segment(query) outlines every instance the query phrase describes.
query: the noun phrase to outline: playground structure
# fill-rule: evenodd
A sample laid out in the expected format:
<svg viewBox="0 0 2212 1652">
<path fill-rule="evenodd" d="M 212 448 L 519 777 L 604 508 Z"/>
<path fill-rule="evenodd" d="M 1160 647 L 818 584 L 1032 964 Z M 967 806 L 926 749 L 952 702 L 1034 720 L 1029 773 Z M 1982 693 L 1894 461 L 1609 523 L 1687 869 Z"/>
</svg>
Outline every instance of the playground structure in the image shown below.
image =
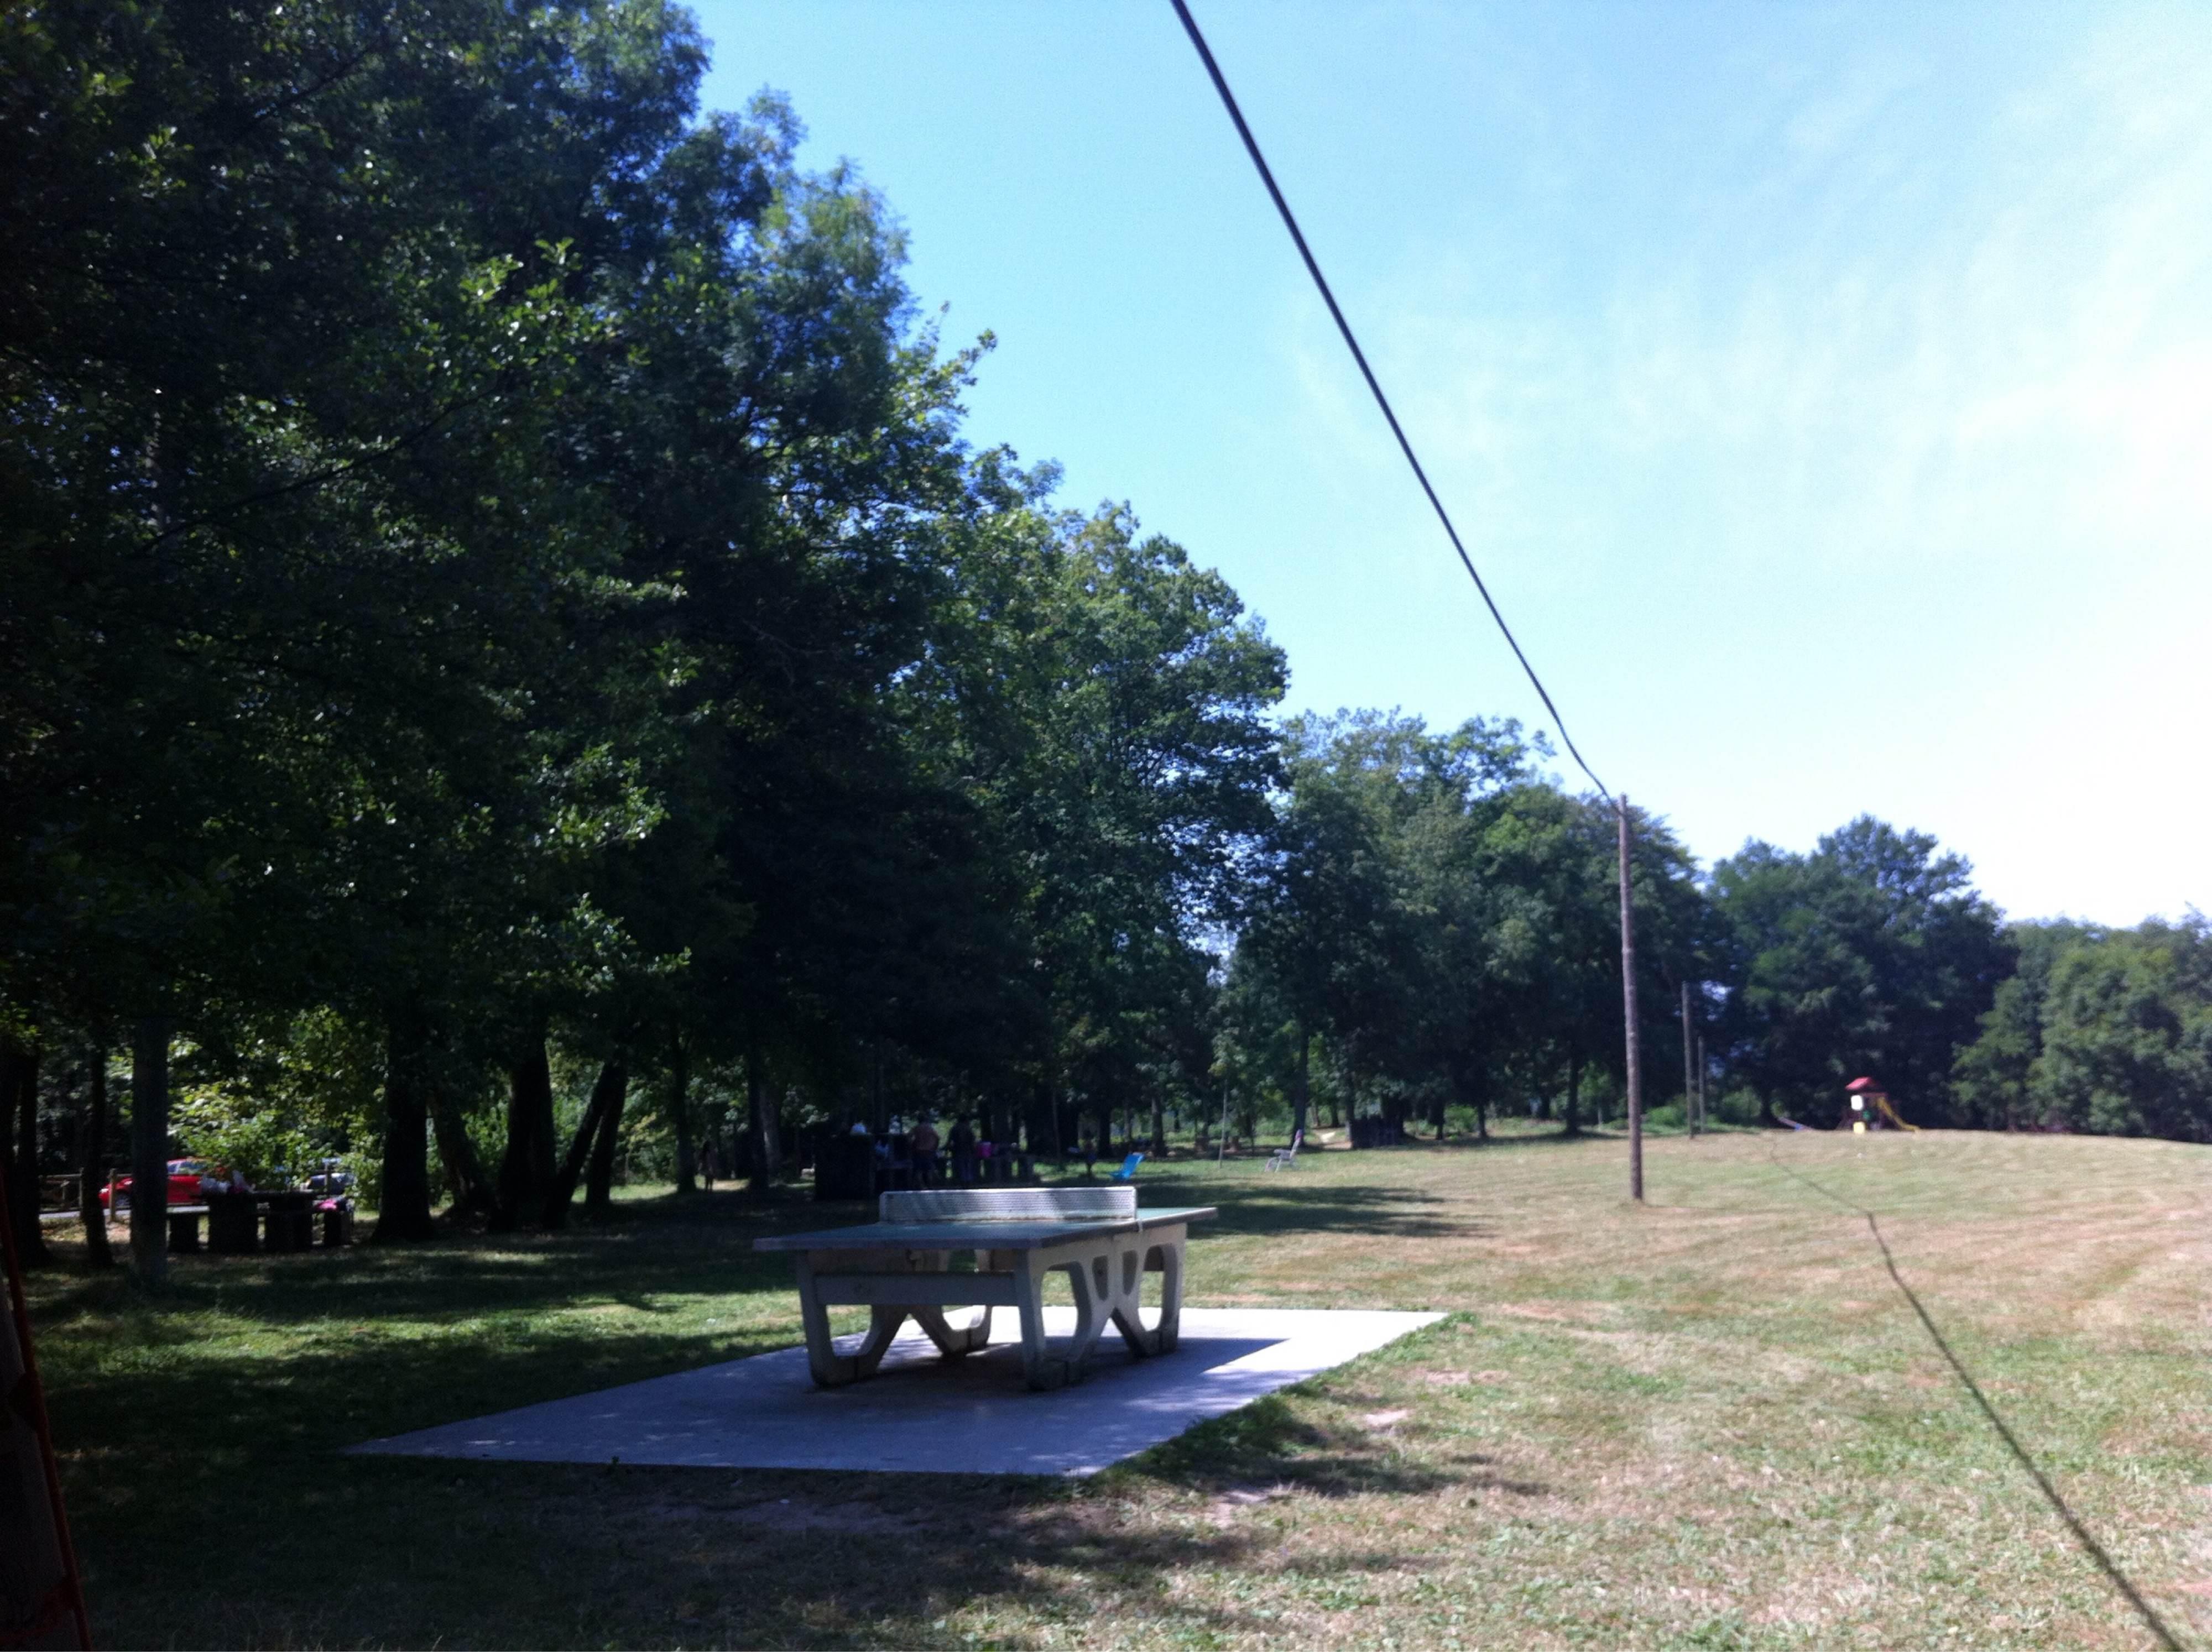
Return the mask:
<svg viewBox="0 0 2212 1652">
<path fill-rule="evenodd" d="M 1845 1086 L 1850 1105 L 1844 1116 L 1856 1133 L 1887 1127 L 1918 1133 L 1919 1127 L 1902 1119 L 1887 1094 L 1870 1077 L 1861 1076 Z M 1844 1121 L 1839 1119 L 1838 1129 Z"/>
</svg>

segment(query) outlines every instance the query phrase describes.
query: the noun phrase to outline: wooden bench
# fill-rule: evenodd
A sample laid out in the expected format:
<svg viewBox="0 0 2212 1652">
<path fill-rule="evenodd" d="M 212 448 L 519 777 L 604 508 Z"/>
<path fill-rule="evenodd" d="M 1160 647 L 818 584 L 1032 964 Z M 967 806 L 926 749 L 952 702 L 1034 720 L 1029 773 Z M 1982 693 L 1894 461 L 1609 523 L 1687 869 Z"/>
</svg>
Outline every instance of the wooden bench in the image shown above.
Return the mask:
<svg viewBox="0 0 2212 1652">
<path fill-rule="evenodd" d="M 993 1309 L 1011 1306 L 1018 1314 L 1024 1373 L 1030 1388 L 1045 1390 L 1082 1380 L 1085 1362 L 1110 1321 L 1136 1356 L 1166 1354 L 1176 1346 L 1187 1227 L 1217 1214 L 1212 1206 L 1139 1211 L 1133 1187 L 891 1192 L 880 1195 L 878 1222 L 860 1226 L 757 1239 L 756 1250 L 793 1252 L 811 1370 L 817 1383 L 832 1388 L 872 1376 L 906 1318 L 912 1317 L 947 1358 L 988 1346 Z M 1073 1287 L 1078 1328 L 1066 1348 L 1056 1351 L 1044 1333 L 1044 1279 L 1054 1271 L 1066 1273 Z M 828 1309 L 863 1304 L 871 1309 L 871 1326 L 856 1351 L 839 1353 L 830 1332 Z M 1161 1275 L 1161 1303 L 1153 1326 L 1143 1324 L 1140 1287 L 1147 1272 Z M 980 1307 L 975 1321 L 956 1328 L 945 1318 L 945 1308 Z M 973 1256 L 974 1272 L 951 1270 L 953 1257 Z"/>
</svg>

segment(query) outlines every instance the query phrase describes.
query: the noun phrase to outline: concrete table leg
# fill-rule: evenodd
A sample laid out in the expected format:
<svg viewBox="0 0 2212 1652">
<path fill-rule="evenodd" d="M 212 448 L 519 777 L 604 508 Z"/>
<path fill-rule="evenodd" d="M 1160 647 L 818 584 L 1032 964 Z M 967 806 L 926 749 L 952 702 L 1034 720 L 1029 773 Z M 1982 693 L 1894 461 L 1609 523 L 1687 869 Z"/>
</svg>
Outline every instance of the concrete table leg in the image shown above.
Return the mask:
<svg viewBox="0 0 2212 1652">
<path fill-rule="evenodd" d="M 1107 1241 L 1083 1245 L 1074 1258 L 1060 1264 L 1073 1283 L 1077 1319 L 1076 1331 L 1065 1358 L 1069 1382 L 1082 1380 L 1084 1364 L 1114 1315 L 1118 1302 L 1118 1266 L 1114 1246 Z"/>
<path fill-rule="evenodd" d="M 1178 1224 L 1126 1234 L 1106 1235 L 1039 1250 L 976 1250 L 979 1270 L 1001 1281 L 1017 1311 L 1024 1377 L 1031 1389 L 1049 1390 L 1084 1380 L 1085 1363 L 1110 1323 L 1134 1356 L 1149 1357 L 1173 1351 L 1178 1343 L 1186 1228 Z M 842 1386 L 873 1375 L 904 1321 L 910 1315 L 945 1357 L 956 1357 L 988 1347 L 993 1314 L 988 1297 L 972 1322 L 955 1327 L 933 1291 L 893 1277 L 946 1272 L 952 1252 L 885 1251 L 806 1251 L 794 1259 L 811 1371 L 822 1387 Z M 1055 1352 L 1044 1327 L 1043 1283 L 1055 1271 L 1070 1276 L 1077 1325 L 1066 1349 Z M 831 1333 L 824 1291 L 836 1301 L 871 1303 L 870 1330 L 856 1351 L 840 1354 Z M 1145 1325 L 1141 1285 L 1147 1272 L 1161 1275 L 1161 1302 L 1154 1325 Z M 857 1274 L 879 1280 L 826 1287 L 825 1282 Z"/>
<path fill-rule="evenodd" d="M 1162 1229 L 1141 1236 L 1117 1258 L 1119 1291 L 1113 1312 L 1114 1321 L 1133 1354 L 1144 1357 L 1172 1352 L 1178 1345 L 1184 1230 Z M 1157 1324 L 1150 1328 L 1142 1324 L 1141 1274 L 1149 1272 L 1162 1274 L 1162 1294 Z"/>
<path fill-rule="evenodd" d="M 860 1348 L 849 1356 L 837 1353 L 830 1330 L 827 1309 L 819 1298 L 815 1254 L 803 1252 L 797 1260 L 798 1286 L 811 1375 L 817 1384 L 823 1387 L 843 1386 L 873 1375 L 907 1315 L 907 1309 L 895 1306 L 872 1307 L 870 1329 Z"/>
<path fill-rule="evenodd" d="M 907 1310 L 945 1357 L 954 1357 L 985 1349 L 988 1344 L 993 1310 L 988 1304 L 981 1308 L 978 1319 L 965 1327 L 951 1327 L 942 1307 L 913 1306 Z"/>
<path fill-rule="evenodd" d="M 1042 1286 L 1048 1270 L 1036 1251 L 1015 1254 L 1016 1266 L 1013 1272 L 1024 1375 L 1029 1388 L 1038 1391 L 1054 1390 L 1066 1383 L 1069 1375 L 1066 1363 L 1053 1357 L 1044 1329 Z"/>
<path fill-rule="evenodd" d="M 1169 1230 L 1146 1256 L 1146 1269 L 1162 1273 L 1162 1289 L 1158 1322 L 1154 1333 L 1158 1353 L 1172 1353 L 1179 1345 L 1179 1323 L 1187 1230 L 1179 1227 Z"/>
</svg>

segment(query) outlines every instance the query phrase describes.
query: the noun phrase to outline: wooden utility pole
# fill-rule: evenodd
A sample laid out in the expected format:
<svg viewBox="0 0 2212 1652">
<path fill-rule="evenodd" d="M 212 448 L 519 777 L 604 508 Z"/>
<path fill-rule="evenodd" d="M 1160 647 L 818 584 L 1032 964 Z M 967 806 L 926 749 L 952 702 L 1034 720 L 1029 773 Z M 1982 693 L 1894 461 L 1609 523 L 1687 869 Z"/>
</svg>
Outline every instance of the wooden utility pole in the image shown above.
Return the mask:
<svg viewBox="0 0 2212 1652">
<path fill-rule="evenodd" d="M 1617 805 L 1619 874 L 1626 1044 L 1626 1083 L 1627 1121 L 1630 1137 L 1630 1189 L 1632 1199 L 1640 1203 L 1644 1199 L 1639 1029 L 1638 1011 L 1631 872 L 1629 800 L 1624 793 Z"/>
<path fill-rule="evenodd" d="M 1691 1135 L 1694 1137 L 1699 1133 L 1700 1121 L 1697 1114 L 1693 1078 L 1693 1037 L 1691 1012 L 1691 984 L 1686 980 L 1680 984 L 1680 999 L 1684 1066 L 1684 1111 Z"/>
</svg>

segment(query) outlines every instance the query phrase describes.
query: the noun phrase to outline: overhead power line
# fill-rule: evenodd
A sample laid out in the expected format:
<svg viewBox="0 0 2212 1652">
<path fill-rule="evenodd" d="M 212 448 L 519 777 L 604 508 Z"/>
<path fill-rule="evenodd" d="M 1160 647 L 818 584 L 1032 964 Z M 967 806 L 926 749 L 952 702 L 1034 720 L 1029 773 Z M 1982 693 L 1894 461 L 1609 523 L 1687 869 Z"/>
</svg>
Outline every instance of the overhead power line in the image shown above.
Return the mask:
<svg viewBox="0 0 2212 1652">
<path fill-rule="evenodd" d="M 1185 0 L 1170 0 L 1311 276 L 1406 459 L 1498 628 L 1535 689 L 1573 760 L 1608 801 L 1613 797 L 1579 752 L 1552 699 L 1489 592 L 1412 446 L 1306 240 L 1252 133 L 1231 89 Z"/>
</svg>

